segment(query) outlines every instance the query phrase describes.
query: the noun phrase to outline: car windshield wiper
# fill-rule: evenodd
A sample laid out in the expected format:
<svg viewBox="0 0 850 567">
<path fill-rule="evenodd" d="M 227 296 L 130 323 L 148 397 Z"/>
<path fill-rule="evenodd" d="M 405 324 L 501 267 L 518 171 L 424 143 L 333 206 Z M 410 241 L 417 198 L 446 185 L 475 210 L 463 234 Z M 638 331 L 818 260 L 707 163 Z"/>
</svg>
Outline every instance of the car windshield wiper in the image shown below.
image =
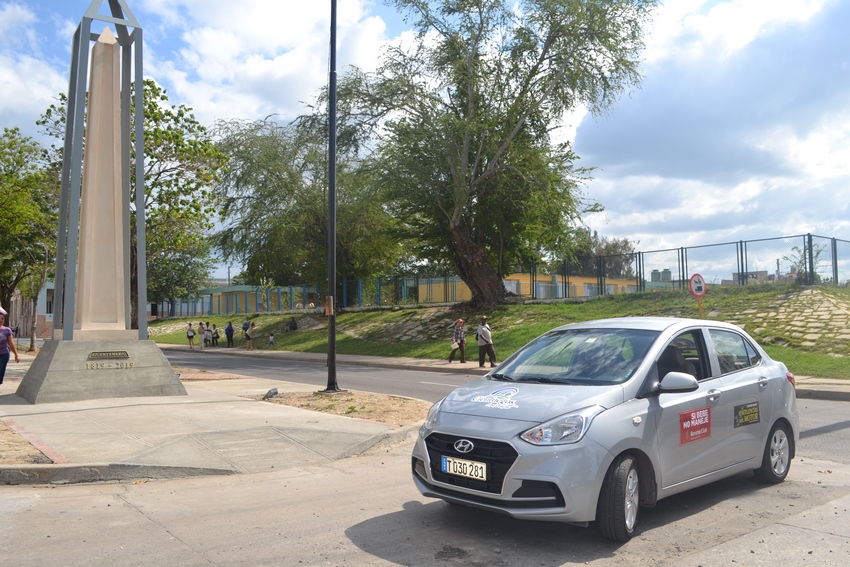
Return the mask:
<svg viewBox="0 0 850 567">
<path fill-rule="evenodd" d="M 521 380 L 521 382 L 527 382 L 545 384 L 574 385 L 587 385 L 589 382 L 582 380 L 574 380 L 563 378 L 556 378 L 536 377 L 534 378 L 529 378 Z"/>
<path fill-rule="evenodd" d="M 507 375 L 500 373 L 492 373 L 494 374 L 490 374 L 490 377 L 496 380 L 505 381 L 516 381 L 511 377 Z"/>
</svg>

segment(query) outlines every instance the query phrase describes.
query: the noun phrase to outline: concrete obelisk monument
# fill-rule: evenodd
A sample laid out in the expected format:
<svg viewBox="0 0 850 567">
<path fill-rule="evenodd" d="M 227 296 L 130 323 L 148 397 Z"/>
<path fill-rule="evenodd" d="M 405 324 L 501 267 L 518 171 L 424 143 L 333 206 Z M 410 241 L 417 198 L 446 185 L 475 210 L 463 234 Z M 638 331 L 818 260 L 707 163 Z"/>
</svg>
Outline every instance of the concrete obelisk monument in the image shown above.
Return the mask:
<svg viewBox="0 0 850 567">
<path fill-rule="evenodd" d="M 105 0 L 92 2 L 74 36 L 68 103 L 62 177 L 54 307 L 54 340 L 47 341 L 16 392 L 31 403 L 68 401 L 100 398 L 186 394 L 184 387 L 156 344 L 147 339 L 144 198 L 142 31 L 124 0 L 107 0 L 111 15 L 98 13 Z M 137 330 L 130 329 L 130 113 L 131 69 L 135 67 L 136 222 L 138 321 Z M 94 20 L 115 24 L 117 39 L 108 26 L 98 36 L 90 32 Z M 89 46 L 93 42 L 88 90 L 88 113 L 84 113 Z M 81 145 L 85 130 L 85 158 Z M 131 66 L 131 55 L 135 44 L 135 59 Z"/>
</svg>

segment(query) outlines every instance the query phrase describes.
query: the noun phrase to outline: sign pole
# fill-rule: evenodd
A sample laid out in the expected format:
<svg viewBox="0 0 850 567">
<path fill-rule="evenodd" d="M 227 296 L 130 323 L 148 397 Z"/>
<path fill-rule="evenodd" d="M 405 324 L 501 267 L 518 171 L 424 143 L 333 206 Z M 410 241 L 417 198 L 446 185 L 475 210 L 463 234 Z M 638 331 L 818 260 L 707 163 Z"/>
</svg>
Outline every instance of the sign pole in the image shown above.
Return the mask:
<svg viewBox="0 0 850 567">
<path fill-rule="evenodd" d="M 703 313 L 702 299 L 708 290 L 703 277 L 699 274 L 693 274 L 689 281 L 689 290 L 692 295 L 697 298 L 699 315 L 700 320 L 704 318 Z"/>
</svg>

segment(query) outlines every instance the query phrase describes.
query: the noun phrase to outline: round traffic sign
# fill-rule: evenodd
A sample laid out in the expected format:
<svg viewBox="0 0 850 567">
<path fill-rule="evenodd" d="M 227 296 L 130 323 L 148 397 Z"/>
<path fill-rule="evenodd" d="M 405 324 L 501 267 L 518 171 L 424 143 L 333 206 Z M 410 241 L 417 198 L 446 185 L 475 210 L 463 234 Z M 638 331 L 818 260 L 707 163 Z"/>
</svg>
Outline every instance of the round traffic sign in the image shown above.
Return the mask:
<svg viewBox="0 0 850 567">
<path fill-rule="evenodd" d="M 703 277 L 699 274 L 695 274 L 690 277 L 689 283 L 689 287 L 690 291 L 695 297 L 699 298 L 703 297 L 706 293 L 706 285 Z"/>
</svg>

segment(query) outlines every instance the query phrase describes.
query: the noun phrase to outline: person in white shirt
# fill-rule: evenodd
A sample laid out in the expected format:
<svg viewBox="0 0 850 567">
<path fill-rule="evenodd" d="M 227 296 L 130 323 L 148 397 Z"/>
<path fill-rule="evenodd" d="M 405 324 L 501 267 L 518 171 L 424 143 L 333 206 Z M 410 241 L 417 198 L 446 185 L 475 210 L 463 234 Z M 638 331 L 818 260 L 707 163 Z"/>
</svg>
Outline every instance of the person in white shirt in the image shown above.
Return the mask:
<svg viewBox="0 0 850 567">
<path fill-rule="evenodd" d="M 482 315 L 480 325 L 478 326 L 477 335 L 479 350 L 479 367 L 483 368 L 485 365 L 485 354 L 489 359 L 491 369 L 492 368 L 496 367 L 496 357 L 493 345 L 491 330 L 487 322 L 487 317 Z"/>
</svg>

